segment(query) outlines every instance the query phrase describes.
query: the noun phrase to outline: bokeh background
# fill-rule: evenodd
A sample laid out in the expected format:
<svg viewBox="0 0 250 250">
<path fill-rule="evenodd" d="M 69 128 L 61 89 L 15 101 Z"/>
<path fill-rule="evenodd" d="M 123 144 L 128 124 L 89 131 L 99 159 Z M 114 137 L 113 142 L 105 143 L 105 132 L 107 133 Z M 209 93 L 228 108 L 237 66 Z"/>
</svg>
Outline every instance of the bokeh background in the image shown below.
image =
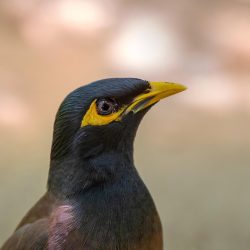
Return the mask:
<svg viewBox="0 0 250 250">
<path fill-rule="evenodd" d="M 45 192 L 54 117 L 60 103 L 67 93 L 77 87 L 97 79 L 109 77 L 135 77 L 157 81 L 161 80 L 179 82 L 188 86 L 189 90 L 161 102 L 145 117 L 137 136 L 135 148 L 136 165 L 154 198 L 163 222 L 165 244 L 172 250 L 245 250 L 250 249 L 250 95 L 250 0 L 153 0 L 49 0 L 1 0 L 0 5 L 0 196 L 0 245 L 11 233 L 24 214 L 39 198 Z"/>
</svg>

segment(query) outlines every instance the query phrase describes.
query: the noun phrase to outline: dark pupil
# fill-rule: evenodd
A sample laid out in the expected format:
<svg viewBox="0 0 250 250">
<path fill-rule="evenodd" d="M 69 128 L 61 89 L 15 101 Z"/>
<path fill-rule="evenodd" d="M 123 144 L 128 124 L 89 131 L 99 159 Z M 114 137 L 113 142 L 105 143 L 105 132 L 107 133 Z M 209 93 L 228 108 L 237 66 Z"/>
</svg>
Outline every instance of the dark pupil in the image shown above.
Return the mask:
<svg viewBox="0 0 250 250">
<path fill-rule="evenodd" d="M 105 112 L 109 111 L 110 107 L 111 107 L 109 103 L 103 102 L 102 105 L 102 107 L 101 107 L 104 112 L 105 110 Z"/>
<path fill-rule="evenodd" d="M 103 115 L 108 115 L 116 111 L 116 104 L 114 100 L 110 99 L 99 99 L 101 100 L 97 100 L 97 110 L 98 114 Z"/>
</svg>

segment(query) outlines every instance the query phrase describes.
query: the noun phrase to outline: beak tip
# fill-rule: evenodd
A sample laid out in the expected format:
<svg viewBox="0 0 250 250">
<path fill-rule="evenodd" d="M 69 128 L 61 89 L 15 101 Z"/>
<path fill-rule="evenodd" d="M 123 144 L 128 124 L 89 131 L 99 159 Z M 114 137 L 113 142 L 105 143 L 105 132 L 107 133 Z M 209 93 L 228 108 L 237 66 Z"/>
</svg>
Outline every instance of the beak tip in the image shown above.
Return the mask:
<svg viewBox="0 0 250 250">
<path fill-rule="evenodd" d="M 188 89 L 187 87 L 181 84 L 180 85 L 180 92 L 184 91 Z"/>
<path fill-rule="evenodd" d="M 186 86 L 178 83 L 172 83 L 166 82 L 166 84 L 168 84 L 172 87 L 169 87 L 173 89 L 175 93 L 179 93 L 184 91 L 188 89 Z"/>
</svg>

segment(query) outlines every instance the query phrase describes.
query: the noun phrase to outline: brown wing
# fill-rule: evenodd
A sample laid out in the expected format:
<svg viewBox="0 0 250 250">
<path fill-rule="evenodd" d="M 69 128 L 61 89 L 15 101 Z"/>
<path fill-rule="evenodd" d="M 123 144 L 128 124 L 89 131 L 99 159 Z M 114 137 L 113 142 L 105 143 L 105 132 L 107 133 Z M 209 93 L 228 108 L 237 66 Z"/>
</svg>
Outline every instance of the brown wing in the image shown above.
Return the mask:
<svg viewBox="0 0 250 250">
<path fill-rule="evenodd" d="M 48 220 L 46 219 L 40 219 L 33 223 L 24 225 L 14 232 L 14 233 L 5 243 L 2 247 L 1 250 L 43 250 L 47 248 L 48 234 Z"/>
<path fill-rule="evenodd" d="M 16 230 L 26 224 L 35 222 L 36 220 L 47 217 L 49 216 L 54 208 L 59 205 L 60 202 L 51 194 L 49 193 L 45 193 L 45 195 L 31 208 L 18 225 L 16 229 Z"/>
<path fill-rule="evenodd" d="M 19 224 L 16 229 L 12 236 L 8 239 L 1 249 L 2 250 L 33 250 L 45 249 L 46 244 L 47 245 L 49 225 L 49 217 L 52 211 L 59 203 L 59 202 L 52 194 L 46 193 L 30 210 L 24 217 Z"/>
</svg>

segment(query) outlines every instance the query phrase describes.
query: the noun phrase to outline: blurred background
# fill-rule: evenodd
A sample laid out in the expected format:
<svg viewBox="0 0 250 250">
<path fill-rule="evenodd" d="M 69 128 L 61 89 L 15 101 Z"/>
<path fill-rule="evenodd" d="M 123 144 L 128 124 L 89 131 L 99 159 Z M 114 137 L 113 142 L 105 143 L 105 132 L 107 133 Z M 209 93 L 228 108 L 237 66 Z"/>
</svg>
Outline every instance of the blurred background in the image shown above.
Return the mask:
<svg viewBox="0 0 250 250">
<path fill-rule="evenodd" d="M 109 77 L 136 77 L 149 80 L 180 82 L 188 86 L 188 90 L 161 102 L 145 117 L 137 136 L 135 148 L 136 165 L 154 198 L 163 222 L 165 244 L 172 250 L 247 250 L 250 245 L 250 131 L 250 0 L 153 0 L 49 0 L 1 0 L 0 5 L 0 194 L 0 245 L 10 235 L 21 218 L 46 190 L 46 184 L 54 116 L 61 101 L 70 91 L 79 86 L 98 79 Z"/>
</svg>

